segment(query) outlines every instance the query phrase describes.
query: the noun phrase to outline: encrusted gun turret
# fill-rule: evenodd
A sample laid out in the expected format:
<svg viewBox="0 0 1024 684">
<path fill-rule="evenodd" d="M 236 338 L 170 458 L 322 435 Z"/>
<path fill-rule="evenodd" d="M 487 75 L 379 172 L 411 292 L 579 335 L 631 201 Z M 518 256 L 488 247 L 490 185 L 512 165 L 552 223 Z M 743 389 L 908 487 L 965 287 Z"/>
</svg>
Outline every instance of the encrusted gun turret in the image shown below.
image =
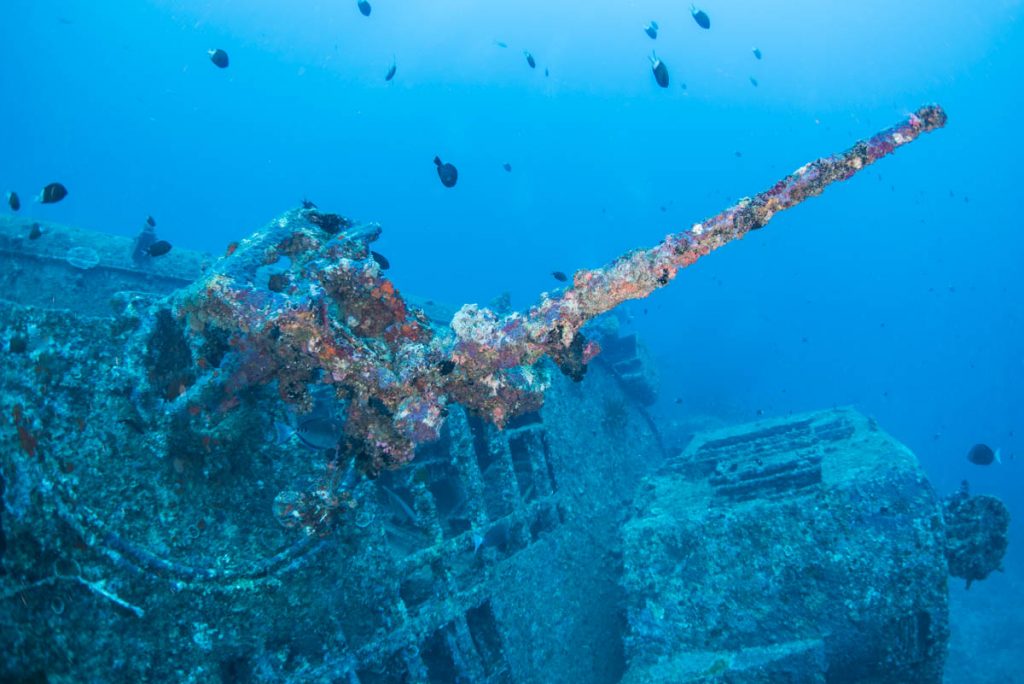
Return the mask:
<svg viewBox="0 0 1024 684">
<path fill-rule="evenodd" d="M 669 283 L 683 269 L 719 247 L 765 225 L 776 214 L 822 192 L 829 184 L 849 177 L 895 149 L 946 123 L 944 111 L 935 106 L 923 108 L 903 122 L 844 152 L 805 165 L 764 192 L 665 240 L 651 249 L 631 251 L 603 268 L 577 271 L 569 288 L 544 298 L 527 312 L 501 315 L 475 305 L 463 306 L 445 329 L 431 324 L 424 313 L 409 304 L 385 275 L 368 247 L 380 235 L 380 227 L 320 211 L 311 205 L 289 213 L 243 241 L 197 282 L 168 303 L 176 325 L 191 347 L 195 368 L 176 371 L 168 385 L 152 388 L 175 407 L 196 406 L 205 411 L 230 411 L 240 403 L 249 388 L 273 384 L 282 401 L 308 411 L 311 386 L 329 384 L 345 408 L 345 441 L 332 471 L 354 470 L 371 477 L 411 460 L 417 446 L 437 439 L 450 403 L 458 403 L 500 427 L 516 416 L 539 408 L 549 380 L 536 363 L 546 356 L 573 380 L 580 380 L 600 346 L 586 340 L 580 330 L 589 321 L 625 301 L 640 298 Z M 345 497 L 332 494 L 333 480 L 310 497 L 288 495 L 284 509 L 288 520 L 312 530 L 329 523 L 331 507 L 339 507 Z M 213 348 L 218 364 L 206 351 Z"/>
</svg>

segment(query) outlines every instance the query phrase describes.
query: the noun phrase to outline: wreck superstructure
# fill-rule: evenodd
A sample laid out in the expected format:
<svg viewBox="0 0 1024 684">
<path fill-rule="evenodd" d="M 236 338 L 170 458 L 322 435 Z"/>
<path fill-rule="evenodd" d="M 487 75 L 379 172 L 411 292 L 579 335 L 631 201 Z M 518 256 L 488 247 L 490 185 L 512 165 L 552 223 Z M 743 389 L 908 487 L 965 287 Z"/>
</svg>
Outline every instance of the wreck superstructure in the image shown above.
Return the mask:
<svg viewBox="0 0 1024 684">
<path fill-rule="evenodd" d="M 646 408 L 657 392 L 640 342 L 609 327 L 582 328 L 603 309 L 666 284 L 685 265 L 940 123 L 940 110 L 929 110 L 843 154 L 806 166 L 768 191 L 646 252 L 633 252 L 603 269 L 577 272 L 572 288 L 522 314 L 503 316 L 468 306 L 451 320 L 437 318 L 394 289 L 368 251 L 380 228 L 307 206 L 279 217 L 218 260 L 177 249 L 162 260 L 132 259 L 132 241 L 47 224 L 34 240 L 27 221 L 7 221 L 0 229 L 6 300 L 0 303 L 0 339 L 7 353 L 2 375 L 0 558 L 0 674 L 9 678 L 115 681 L 529 682 L 772 681 L 867 683 L 879 658 L 925 681 L 939 681 L 948 633 L 944 583 L 950 565 L 982 578 L 1001 557 L 997 535 L 983 536 L 969 506 L 942 509 L 910 453 L 853 410 L 785 418 L 698 436 L 683 454 L 667 451 Z M 330 448 L 310 448 L 275 428 L 313 410 L 313 397 L 326 392 L 345 417 L 345 431 Z M 788 591 L 799 592 L 800 623 L 781 635 L 770 620 L 789 607 Z M 889 594 L 867 561 L 884 558 Z M 880 593 L 877 602 L 850 599 L 859 587 Z M 950 547 L 978 558 L 947 561 Z M 947 530 L 977 542 L 950 545 Z M 846 620 L 860 626 L 845 633 L 833 628 Z M 801 583 L 803 567 L 821 572 Z M 871 524 L 845 536 L 866 515 Z"/>
</svg>

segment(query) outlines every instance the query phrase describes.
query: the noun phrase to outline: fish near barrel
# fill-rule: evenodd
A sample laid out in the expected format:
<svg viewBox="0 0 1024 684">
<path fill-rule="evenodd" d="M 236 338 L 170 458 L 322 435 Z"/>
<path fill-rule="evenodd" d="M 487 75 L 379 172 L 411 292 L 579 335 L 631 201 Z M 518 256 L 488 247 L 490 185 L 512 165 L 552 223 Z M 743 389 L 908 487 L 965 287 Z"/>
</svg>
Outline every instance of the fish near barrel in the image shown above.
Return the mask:
<svg viewBox="0 0 1024 684">
<path fill-rule="evenodd" d="M 209 49 L 208 54 L 210 60 L 215 66 L 221 69 L 225 69 L 228 68 L 230 62 L 228 53 L 222 49 Z"/>
<path fill-rule="evenodd" d="M 455 186 L 458 180 L 458 170 L 453 164 L 442 162 L 439 156 L 435 156 L 433 161 L 436 167 L 438 176 L 442 184 L 447 188 L 451 188 Z"/>
<path fill-rule="evenodd" d="M 985 444 L 976 444 L 968 451 L 967 460 L 973 464 L 981 466 L 987 466 L 996 463 L 1002 463 L 1000 452 L 997 448 L 994 452 L 992 448 Z"/>
<path fill-rule="evenodd" d="M 67 189 L 62 183 L 54 182 L 45 186 L 38 197 L 38 201 L 43 204 L 51 204 L 59 202 L 69 195 Z"/>
<path fill-rule="evenodd" d="M 690 9 L 692 17 L 699 27 L 703 29 L 710 29 L 710 19 L 706 12 L 693 5 L 691 5 Z"/>
<path fill-rule="evenodd" d="M 651 62 L 651 68 L 657 85 L 663 88 L 667 88 L 669 85 L 669 73 L 667 68 L 663 61 L 662 62 L 653 51 L 649 58 Z"/>
</svg>

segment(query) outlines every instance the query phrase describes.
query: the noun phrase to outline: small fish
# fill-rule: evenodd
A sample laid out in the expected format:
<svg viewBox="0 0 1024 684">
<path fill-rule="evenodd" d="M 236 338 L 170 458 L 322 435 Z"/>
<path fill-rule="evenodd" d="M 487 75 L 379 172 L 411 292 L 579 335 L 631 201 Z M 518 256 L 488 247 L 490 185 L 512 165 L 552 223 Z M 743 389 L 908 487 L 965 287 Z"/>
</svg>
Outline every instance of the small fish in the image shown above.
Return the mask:
<svg viewBox="0 0 1024 684">
<path fill-rule="evenodd" d="M 7 198 L 8 203 L 11 210 L 17 212 L 21 206 L 20 199 L 17 193 L 13 191 L 8 193 Z"/>
<path fill-rule="evenodd" d="M 524 50 L 523 52 L 525 57 L 528 64 L 531 68 L 535 68 L 536 64 L 535 59 L 529 51 Z"/>
<path fill-rule="evenodd" d="M 693 5 L 691 5 L 691 14 L 696 22 L 702 29 L 710 29 L 710 20 L 707 14 L 703 10 L 699 10 Z"/>
<path fill-rule="evenodd" d="M 223 69 L 229 67 L 229 57 L 226 51 L 219 49 L 213 49 L 208 51 L 208 54 L 212 63 L 219 68 Z"/>
<path fill-rule="evenodd" d="M 152 228 L 155 228 L 156 224 L 155 219 L 151 216 L 147 216 L 146 221 L 146 225 Z"/>
<path fill-rule="evenodd" d="M 38 199 L 42 204 L 57 203 L 68 195 L 67 189 L 61 183 L 53 182 L 44 187 Z"/>
<path fill-rule="evenodd" d="M 495 43 L 498 47 L 502 48 L 506 48 L 509 46 L 503 41 L 495 41 Z"/>
<path fill-rule="evenodd" d="M 339 420 L 325 416 L 312 416 L 298 420 L 294 425 L 279 422 L 275 422 L 275 428 L 277 436 L 276 443 L 281 445 L 286 443 L 294 437 L 306 448 L 312 451 L 324 451 L 336 448 L 343 432 L 343 423 Z"/>
<path fill-rule="evenodd" d="M 567 275 L 563 272 L 559 271 L 553 271 L 551 275 L 555 278 L 554 279 L 560 282 L 566 282 L 568 279 Z"/>
<path fill-rule="evenodd" d="M 493 547 L 502 552 L 506 551 L 510 538 L 510 529 L 507 519 L 502 519 L 489 529 L 482 535 L 477 532 L 472 535 L 474 547 L 473 553 L 476 554 L 483 548 Z"/>
<path fill-rule="evenodd" d="M 165 240 L 159 240 L 149 245 L 145 252 L 151 257 L 158 257 L 166 254 L 171 251 L 172 245 Z"/>
<path fill-rule="evenodd" d="M 117 423 L 130 427 L 136 434 L 145 434 L 147 430 L 144 422 L 140 418 L 134 417 L 125 417 L 117 420 Z"/>
<path fill-rule="evenodd" d="M 267 435 L 274 444 L 283 445 L 295 438 L 306 448 L 313 451 L 324 451 L 336 448 L 344 432 L 344 404 L 339 404 L 333 397 L 320 393 L 314 395 L 313 409 L 307 414 L 297 415 L 291 412 L 286 413 L 283 420 L 274 420 L 272 434 Z"/>
<path fill-rule="evenodd" d="M 30 240 L 36 240 L 40 238 L 43 234 L 42 228 L 39 223 L 33 223 L 28 236 Z"/>
<path fill-rule="evenodd" d="M 758 87 L 758 82 L 753 76 L 749 77 L 750 82 L 754 87 Z"/>
<path fill-rule="evenodd" d="M 545 77 L 549 77 L 549 69 L 546 67 L 545 66 L 544 73 Z"/>
<path fill-rule="evenodd" d="M 290 283 L 288 276 L 284 273 L 276 273 L 269 275 L 268 280 L 267 289 L 273 292 L 278 293 L 284 292 L 289 287 Z"/>
<path fill-rule="evenodd" d="M 456 366 L 455 362 L 449 359 L 445 359 L 438 363 L 438 370 L 441 376 L 445 376 L 451 374 L 455 370 Z"/>
<path fill-rule="evenodd" d="M 761 60 L 762 58 L 762 53 L 760 49 L 756 47 L 754 47 L 752 51 L 756 59 Z"/>
<path fill-rule="evenodd" d="M 370 255 L 372 259 L 373 259 L 382 270 L 388 270 L 390 267 L 390 263 L 388 259 L 383 255 L 378 252 L 370 250 Z"/>
<path fill-rule="evenodd" d="M 511 172 L 512 168 L 511 164 L 507 162 L 506 162 L 502 164 L 502 168 L 507 172 Z"/>
<path fill-rule="evenodd" d="M 434 162 L 437 168 L 438 175 L 443 185 L 448 188 L 454 187 L 458 178 L 458 172 L 455 166 L 449 163 L 443 163 L 439 157 L 435 155 Z"/>
<path fill-rule="evenodd" d="M 667 68 L 663 62 L 652 52 L 650 58 L 652 66 L 652 71 L 658 85 L 663 88 L 667 88 L 669 85 L 669 74 Z"/>
<path fill-rule="evenodd" d="M 357 5 L 359 10 L 362 15 L 367 17 L 370 16 L 372 9 L 370 3 L 366 0 L 357 0 Z"/>
<path fill-rule="evenodd" d="M 385 491 L 390 501 L 405 518 L 414 525 L 418 524 L 416 514 L 410 505 L 397 493 L 385 485 L 381 484 L 381 488 Z"/>
<path fill-rule="evenodd" d="M 136 238 L 133 246 L 132 255 L 132 260 L 137 263 L 142 263 L 149 257 L 148 250 L 157 240 L 155 226 L 151 225 L 147 222 L 142 228 Z"/>
<path fill-rule="evenodd" d="M 1000 452 L 998 449 L 994 451 L 988 446 L 984 444 L 976 444 L 968 452 L 967 457 L 970 462 L 976 465 L 986 466 L 990 465 L 994 462 L 1002 464 Z"/>
<path fill-rule="evenodd" d="M 397 66 L 396 62 L 393 57 L 393 60 L 387 71 L 385 75 L 385 81 L 391 81 L 394 77 L 396 72 Z"/>
<path fill-rule="evenodd" d="M 313 202 L 305 198 L 302 199 L 301 205 L 303 209 L 316 209 L 317 205 Z"/>
<path fill-rule="evenodd" d="M 644 32 L 652 39 L 656 39 L 658 34 L 659 27 L 656 21 L 651 20 L 644 28 Z"/>
</svg>

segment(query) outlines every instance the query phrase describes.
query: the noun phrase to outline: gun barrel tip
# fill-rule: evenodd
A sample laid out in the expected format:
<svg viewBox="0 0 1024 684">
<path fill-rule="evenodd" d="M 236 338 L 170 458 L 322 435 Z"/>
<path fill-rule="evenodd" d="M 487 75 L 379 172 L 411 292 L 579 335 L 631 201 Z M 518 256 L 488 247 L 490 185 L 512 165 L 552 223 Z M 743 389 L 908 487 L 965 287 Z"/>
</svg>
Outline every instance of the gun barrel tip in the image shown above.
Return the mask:
<svg viewBox="0 0 1024 684">
<path fill-rule="evenodd" d="M 921 123 L 925 129 L 930 130 L 943 127 L 947 121 L 947 115 L 944 109 L 938 104 L 930 104 L 920 108 L 914 115 Z"/>
</svg>

